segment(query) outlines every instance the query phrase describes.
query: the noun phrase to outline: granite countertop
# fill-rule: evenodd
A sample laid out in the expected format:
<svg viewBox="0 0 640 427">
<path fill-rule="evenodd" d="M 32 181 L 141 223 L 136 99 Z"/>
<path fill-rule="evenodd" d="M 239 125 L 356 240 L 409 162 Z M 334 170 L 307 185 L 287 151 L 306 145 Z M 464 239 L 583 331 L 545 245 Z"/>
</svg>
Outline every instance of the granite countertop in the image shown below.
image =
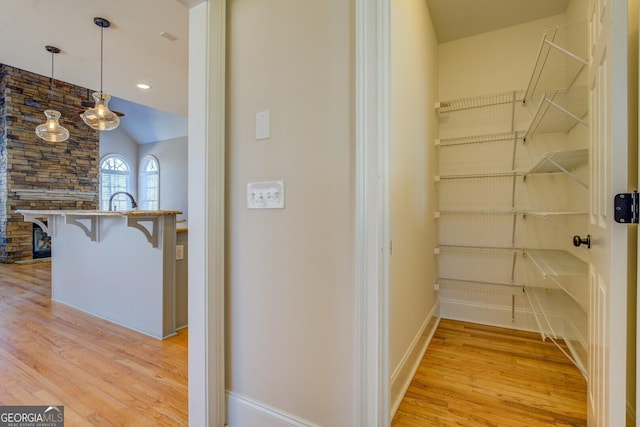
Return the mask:
<svg viewBox="0 0 640 427">
<path fill-rule="evenodd" d="M 179 232 L 187 232 L 188 230 L 188 224 L 186 219 L 178 219 L 176 222 L 176 231 Z"/>
<path fill-rule="evenodd" d="M 93 216 L 153 216 L 176 215 L 181 214 L 181 211 L 173 210 L 132 210 L 116 211 L 94 210 L 16 210 L 17 213 L 24 213 L 32 215 L 41 215 L 46 216 L 51 215 L 74 216 L 86 216 L 88 215 Z"/>
</svg>

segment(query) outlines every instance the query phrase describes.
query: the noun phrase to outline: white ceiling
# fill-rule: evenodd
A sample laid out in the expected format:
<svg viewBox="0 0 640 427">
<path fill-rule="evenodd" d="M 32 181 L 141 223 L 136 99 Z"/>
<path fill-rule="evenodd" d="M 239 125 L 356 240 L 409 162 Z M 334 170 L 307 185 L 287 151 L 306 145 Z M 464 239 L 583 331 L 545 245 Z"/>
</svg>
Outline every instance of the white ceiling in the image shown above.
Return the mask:
<svg viewBox="0 0 640 427">
<path fill-rule="evenodd" d="M 137 142 L 149 142 L 186 135 L 188 75 L 188 7 L 197 4 L 196 0 L 0 0 L 0 63 L 47 76 L 51 75 L 51 54 L 44 49 L 45 45 L 54 45 L 62 50 L 55 57 L 55 79 L 96 90 L 100 88 L 100 28 L 93 23 L 93 17 L 102 17 L 111 21 L 111 27 L 104 30 L 104 57 L 103 90 L 115 98 L 109 106 L 126 114 L 121 120 L 121 127 Z M 139 90 L 135 84 L 140 82 L 148 83 L 153 87 L 147 91 Z M 172 42 L 160 36 L 160 32 L 167 32 L 178 38 Z M 156 111 L 148 111 L 148 107 Z"/>
<path fill-rule="evenodd" d="M 562 13 L 566 10 L 569 0 L 427 0 L 439 44 L 487 32 Z"/>
<path fill-rule="evenodd" d="M 104 30 L 104 61 L 103 90 L 113 96 L 112 109 L 125 113 L 120 126 L 137 142 L 144 143 L 186 136 L 188 64 L 188 9 L 204 0 L 0 0 L 0 63 L 48 76 L 51 72 L 51 55 L 43 49 L 45 45 L 54 45 L 63 51 L 55 57 L 55 79 L 98 90 L 100 83 L 100 30 L 92 21 L 97 16 L 111 20 L 112 27 Z M 569 0 L 427 0 L 438 39 L 441 43 L 565 12 Z M 153 88 L 147 92 L 136 88 L 138 82 L 149 83 Z M 160 32 L 168 32 L 178 39 L 172 42 L 160 36 Z"/>
</svg>

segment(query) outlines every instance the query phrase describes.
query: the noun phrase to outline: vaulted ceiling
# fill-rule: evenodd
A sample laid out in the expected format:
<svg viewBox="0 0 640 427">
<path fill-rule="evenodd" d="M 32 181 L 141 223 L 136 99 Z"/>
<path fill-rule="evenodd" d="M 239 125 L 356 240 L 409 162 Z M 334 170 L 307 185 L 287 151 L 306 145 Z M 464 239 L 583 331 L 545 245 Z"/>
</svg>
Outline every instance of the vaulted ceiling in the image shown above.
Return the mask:
<svg viewBox="0 0 640 427">
<path fill-rule="evenodd" d="M 51 75 L 51 54 L 45 50 L 45 45 L 54 45 L 62 50 L 54 59 L 54 78 L 60 80 L 96 90 L 100 88 L 100 28 L 93 23 L 93 17 L 102 17 L 111 21 L 111 27 L 104 30 L 103 90 L 117 99 L 112 102 L 113 109 L 126 110 L 121 125 L 137 139 L 164 137 L 167 129 L 156 129 L 151 133 L 145 131 L 144 126 L 164 126 L 176 122 L 184 129 L 179 133 L 186 134 L 188 74 L 188 5 L 196 3 L 192 0 L 0 0 L 0 63 L 47 76 Z M 140 82 L 151 85 L 151 90 L 143 91 L 135 86 Z M 148 120 L 163 117 L 153 123 Z"/>
<path fill-rule="evenodd" d="M 427 0 L 428 5 L 439 43 L 443 43 L 487 32 L 562 13 L 566 10 L 569 0 Z"/>
<path fill-rule="evenodd" d="M 127 114 L 121 125 L 137 142 L 146 142 L 186 134 L 188 65 L 188 9 L 204 0 L 0 0 L 0 62 L 9 65 L 47 76 L 51 74 L 51 58 L 44 45 L 54 45 L 63 51 L 55 57 L 55 79 L 98 90 L 100 83 L 100 31 L 93 21 L 96 16 L 108 19 L 112 25 L 104 31 L 103 90 L 116 98 L 111 105 Z M 569 0 L 427 0 L 439 42 L 445 42 L 564 12 Z M 153 87 L 147 91 L 140 90 L 135 85 L 140 82 L 149 84 Z"/>
</svg>

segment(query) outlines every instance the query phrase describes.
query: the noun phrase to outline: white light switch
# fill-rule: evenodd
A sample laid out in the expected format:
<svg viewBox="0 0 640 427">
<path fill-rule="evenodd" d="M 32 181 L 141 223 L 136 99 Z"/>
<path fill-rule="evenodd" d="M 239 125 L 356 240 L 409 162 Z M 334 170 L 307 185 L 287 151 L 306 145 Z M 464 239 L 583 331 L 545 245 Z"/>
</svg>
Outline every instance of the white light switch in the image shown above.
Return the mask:
<svg viewBox="0 0 640 427">
<path fill-rule="evenodd" d="M 256 140 L 266 139 L 270 138 L 270 111 L 266 110 L 268 111 L 264 111 L 256 113 Z"/>
<path fill-rule="evenodd" d="M 183 260 L 184 258 L 184 245 L 177 245 L 176 248 L 176 260 Z"/>
<path fill-rule="evenodd" d="M 275 181 L 273 182 L 256 182 L 247 184 L 247 207 L 250 209 L 280 209 L 284 208 L 284 181 Z"/>
</svg>

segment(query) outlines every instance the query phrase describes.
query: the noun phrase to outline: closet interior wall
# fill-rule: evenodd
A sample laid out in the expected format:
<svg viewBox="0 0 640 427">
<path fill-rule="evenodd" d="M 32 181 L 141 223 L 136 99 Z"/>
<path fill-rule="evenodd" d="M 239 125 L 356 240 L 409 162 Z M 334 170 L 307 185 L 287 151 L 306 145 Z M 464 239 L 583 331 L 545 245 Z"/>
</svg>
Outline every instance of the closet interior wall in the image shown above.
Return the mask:
<svg viewBox="0 0 640 427">
<path fill-rule="evenodd" d="M 440 207 L 436 215 L 439 236 L 438 257 L 440 313 L 441 317 L 539 332 L 542 339 L 564 339 L 570 348 L 567 354 L 585 374 L 587 348 L 588 300 L 586 248 L 573 246 L 573 235 L 586 236 L 589 193 L 588 138 L 588 105 L 586 86 L 586 67 L 582 66 L 587 57 L 586 0 L 572 0 L 563 14 L 439 45 L 439 135 L 436 141 L 439 175 L 434 179 Z"/>
</svg>

